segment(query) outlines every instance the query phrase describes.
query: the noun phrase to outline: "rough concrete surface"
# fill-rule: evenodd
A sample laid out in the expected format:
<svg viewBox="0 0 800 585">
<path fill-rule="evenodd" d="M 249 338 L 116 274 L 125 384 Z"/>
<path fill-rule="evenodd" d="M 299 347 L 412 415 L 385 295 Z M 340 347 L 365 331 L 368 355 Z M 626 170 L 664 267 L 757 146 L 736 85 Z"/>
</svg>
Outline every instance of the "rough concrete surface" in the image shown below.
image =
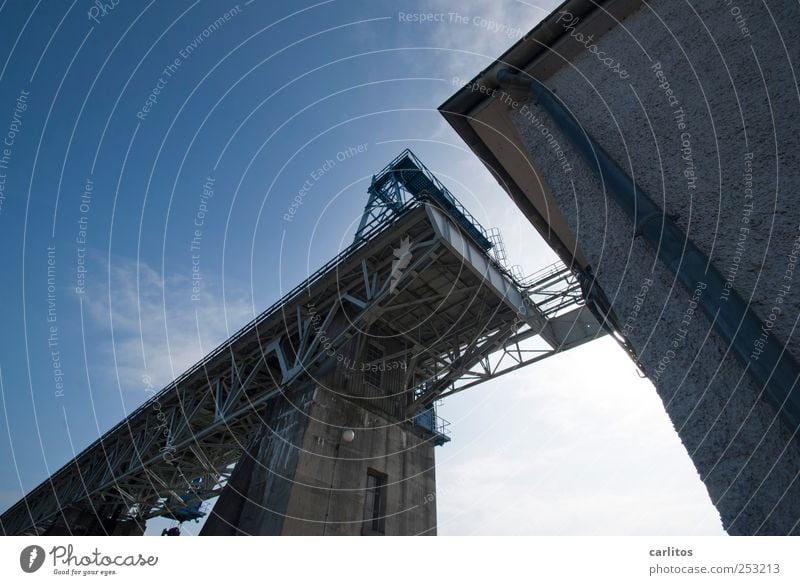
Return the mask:
<svg viewBox="0 0 800 585">
<path fill-rule="evenodd" d="M 629 76 L 622 79 L 587 51 L 544 82 L 563 100 L 587 130 L 675 220 L 763 321 L 779 306 L 772 333 L 795 358 L 800 358 L 800 336 L 794 331 L 800 310 L 800 271 L 793 272 L 789 257 L 800 233 L 800 209 L 797 204 L 800 184 L 800 100 L 791 63 L 800 63 L 799 6 L 795 3 L 771 3 L 768 11 L 762 3 L 739 1 L 736 14 L 723 2 L 686 4 L 667 0 L 653 0 L 596 42 L 601 51 L 622 62 Z M 633 226 L 541 109 L 528 103 L 565 150 L 573 170 L 565 172 L 542 132 L 521 109 L 512 116 L 537 166 L 552 189 L 618 318 L 630 324 L 628 336 L 720 513 L 725 529 L 732 534 L 800 534 L 800 453 L 797 442 L 760 395 L 762 391 L 735 358 L 699 309 L 693 310 L 692 297 L 702 297 L 702 285 L 695 291 L 686 291 L 643 239 L 634 237 Z M 784 284 L 782 302 L 776 300 Z"/>
<path fill-rule="evenodd" d="M 280 398 L 270 405 L 262 433 L 239 463 L 202 531 L 203 535 L 352 535 L 371 534 L 364 527 L 367 476 L 370 469 L 386 475 L 384 535 L 436 535 L 435 472 L 434 445 L 430 434 L 408 423 L 395 421 L 366 409 L 337 393 L 319 386 L 295 395 L 295 402 Z M 342 440 L 343 429 L 355 430 L 355 438 L 349 443 Z"/>
</svg>

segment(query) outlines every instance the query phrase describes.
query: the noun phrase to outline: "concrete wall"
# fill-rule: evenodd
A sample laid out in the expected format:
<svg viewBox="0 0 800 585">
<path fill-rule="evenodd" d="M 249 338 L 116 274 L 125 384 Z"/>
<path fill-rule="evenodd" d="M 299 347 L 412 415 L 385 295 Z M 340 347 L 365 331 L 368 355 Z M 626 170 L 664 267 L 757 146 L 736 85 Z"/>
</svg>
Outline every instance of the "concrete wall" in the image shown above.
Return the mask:
<svg viewBox="0 0 800 585">
<path fill-rule="evenodd" d="M 387 475 L 385 535 L 436 534 L 434 445 L 429 435 L 409 424 L 395 422 L 359 406 L 330 391 L 319 388 L 315 393 L 303 445 L 294 477 L 294 486 L 289 502 L 282 534 L 328 535 L 361 535 L 363 525 L 365 492 L 368 468 Z M 344 428 L 355 429 L 355 439 L 348 444 L 340 440 Z"/>
<path fill-rule="evenodd" d="M 344 393 L 316 387 L 304 392 L 293 393 L 293 402 L 280 398 L 265 409 L 265 427 L 259 439 L 241 459 L 201 533 L 205 535 L 361 535 L 364 521 L 365 497 L 368 469 L 387 475 L 385 535 L 436 534 L 434 445 L 430 434 L 410 424 L 391 420 L 344 397 Z M 348 443 L 341 440 L 343 429 L 354 429 L 356 438 Z"/>
<path fill-rule="evenodd" d="M 201 535 L 276 535 L 282 532 L 288 500 L 294 486 L 293 478 L 306 428 L 314 390 L 312 385 L 294 391 L 290 400 L 280 396 L 269 402 L 264 410 L 264 423 L 259 435 L 238 462 L 228 483 L 214 507 L 201 531 Z"/>
<path fill-rule="evenodd" d="M 621 65 L 628 77 L 623 78 L 587 50 L 544 82 L 562 98 L 583 125 L 689 235 L 762 320 L 777 312 L 771 332 L 795 358 L 800 358 L 800 340 L 794 332 L 800 310 L 800 272 L 794 272 L 792 254 L 800 233 L 800 209 L 797 205 L 800 182 L 800 99 L 790 63 L 800 63 L 800 42 L 795 23 L 800 22 L 800 5 L 788 2 L 770 3 L 771 15 L 761 3 L 747 1 L 694 3 L 652 0 L 603 37 L 589 42 Z M 691 301 L 704 291 L 686 291 L 657 260 L 654 250 L 632 233 L 634 228 L 548 118 L 534 103 L 511 114 L 537 168 L 543 173 L 620 321 L 628 324 L 627 334 L 721 515 L 724 527 L 732 534 L 800 534 L 800 455 L 798 444 L 760 396 L 761 391 Z M 571 168 L 566 171 L 533 115 L 539 117 L 564 149 Z"/>
</svg>

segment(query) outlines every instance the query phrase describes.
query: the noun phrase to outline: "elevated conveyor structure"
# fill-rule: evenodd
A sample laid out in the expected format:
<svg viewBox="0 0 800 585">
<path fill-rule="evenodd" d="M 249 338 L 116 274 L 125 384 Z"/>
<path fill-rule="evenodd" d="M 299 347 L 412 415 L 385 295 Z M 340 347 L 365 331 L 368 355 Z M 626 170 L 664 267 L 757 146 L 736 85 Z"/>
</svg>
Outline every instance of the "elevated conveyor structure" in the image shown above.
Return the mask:
<svg viewBox="0 0 800 585">
<path fill-rule="evenodd" d="M 449 441 L 444 425 L 432 408 L 437 400 L 578 345 L 604 333 L 589 311 L 584 309 L 575 276 L 564 266 L 549 267 L 536 280 L 521 282 L 493 253 L 487 232 L 409 150 L 404 152 L 372 180 L 367 206 L 355 242 L 123 420 L 5 512 L 0 519 L 4 534 L 140 534 L 147 519 L 162 516 L 179 519 L 193 517 L 203 502 L 221 494 L 244 452 L 269 452 L 265 446 L 251 447 L 278 410 L 324 390 L 331 400 L 356 405 L 368 420 L 385 420 L 408 430 L 422 446 Z M 305 532 L 305 528 L 282 526 L 273 533 Z M 366 423 L 354 431 L 361 437 L 376 430 Z M 337 511 L 328 500 L 324 519 Z M 291 473 L 303 472 L 299 463 Z"/>
</svg>

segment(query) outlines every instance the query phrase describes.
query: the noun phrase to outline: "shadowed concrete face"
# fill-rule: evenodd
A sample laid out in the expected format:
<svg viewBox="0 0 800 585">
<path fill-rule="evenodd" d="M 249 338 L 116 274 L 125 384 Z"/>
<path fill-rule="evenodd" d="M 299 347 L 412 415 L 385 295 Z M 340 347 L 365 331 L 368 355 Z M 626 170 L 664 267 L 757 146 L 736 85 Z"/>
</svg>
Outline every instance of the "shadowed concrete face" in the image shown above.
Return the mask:
<svg viewBox="0 0 800 585">
<path fill-rule="evenodd" d="M 695 7 L 699 15 L 686 15 L 687 6 L 658 0 L 627 17 L 625 24 L 594 40 L 600 49 L 624 63 L 628 76 L 624 81 L 597 63 L 597 56 L 586 51 L 543 81 L 562 99 L 584 127 L 680 226 L 751 307 L 792 355 L 800 357 L 800 346 L 794 331 L 800 307 L 795 271 L 800 218 L 794 200 L 797 187 L 796 159 L 800 150 L 800 128 L 797 121 L 797 94 L 787 56 L 796 61 L 800 48 L 796 39 L 746 39 L 732 14 L 721 5 Z M 603 191 L 603 186 L 540 107 L 530 102 L 510 116 L 610 302 L 648 377 L 653 381 L 676 428 L 721 515 L 726 530 L 732 534 L 796 534 L 800 532 L 800 455 L 797 440 L 762 397 L 762 389 L 746 372 L 697 306 L 705 291 L 702 281 L 691 291 L 681 286 L 649 245 L 635 235 L 632 223 Z M 755 3 L 741 2 L 751 28 L 770 29 L 772 17 L 785 22 L 800 19 L 800 8 L 786 4 L 772 8 L 772 15 Z M 568 172 L 542 130 L 542 123 L 556 139 L 571 165 Z"/>
<path fill-rule="evenodd" d="M 386 415 L 379 415 L 331 391 L 317 387 L 302 393 L 293 405 L 281 398 L 275 405 L 263 431 L 237 466 L 231 479 L 202 530 L 202 535 L 407 535 L 436 533 L 434 445 L 425 431 L 406 423 L 391 422 Z"/>
</svg>

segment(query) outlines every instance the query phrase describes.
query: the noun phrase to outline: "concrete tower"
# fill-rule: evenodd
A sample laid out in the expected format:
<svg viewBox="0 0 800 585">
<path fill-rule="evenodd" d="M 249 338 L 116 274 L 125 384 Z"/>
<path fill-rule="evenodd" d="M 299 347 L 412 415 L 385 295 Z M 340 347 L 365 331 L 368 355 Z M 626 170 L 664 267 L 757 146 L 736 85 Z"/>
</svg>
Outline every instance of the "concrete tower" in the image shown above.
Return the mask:
<svg viewBox="0 0 800 585">
<path fill-rule="evenodd" d="M 203 535 L 259 534 L 264 535 L 436 535 L 434 447 L 447 439 L 435 429 L 399 419 L 398 414 L 404 410 L 405 397 L 402 391 L 405 355 L 390 343 L 367 343 L 362 355 L 377 369 L 362 369 L 363 359 L 358 359 L 356 349 L 360 343 L 353 343 L 326 383 L 312 384 L 290 396 L 280 395 L 265 409 L 269 414 L 261 431 L 240 461 L 202 530 Z M 392 361 L 384 362 L 384 355 L 396 355 Z M 431 409 L 425 413 L 431 423 L 434 414 Z"/>
<path fill-rule="evenodd" d="M 800 209 L 797 204 L 800 122 L 794 64 L 800 60 L 800 38 L 792 24 L 800 19 L 797 3 L 726 2 L 685 4 L 666 0 L 610 0 L 602 2 L 575 0 L 567 2 L 439 108 L 562 259 L 581 273 L 591 307 L 651 380 L 730 534 L 800 534 L 800 388 L 800 338 L 796 333 L 800 302 L 797 262 L 800 252 Z"/>
</svg>

